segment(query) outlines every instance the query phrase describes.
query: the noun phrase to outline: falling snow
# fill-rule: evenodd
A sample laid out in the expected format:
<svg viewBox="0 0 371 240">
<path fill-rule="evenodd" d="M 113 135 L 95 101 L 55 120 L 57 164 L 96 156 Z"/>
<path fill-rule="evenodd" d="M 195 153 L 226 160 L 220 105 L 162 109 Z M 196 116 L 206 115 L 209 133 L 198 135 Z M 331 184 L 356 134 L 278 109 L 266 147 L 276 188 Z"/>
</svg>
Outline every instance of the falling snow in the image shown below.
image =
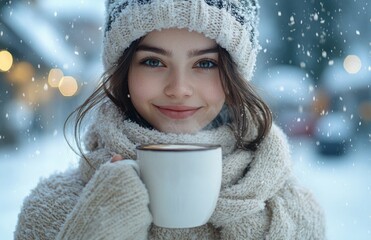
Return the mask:
<svg viewBox="0 0 371 240">
<path fill-rule="evenodd" d="M 371 209 L 363 204 L 371 201 L 370 166 L 371 120 L 371 96 L 370 92 L 371 66 L 371 31 L 367 31 L 371 25 L 370 4 L 368 0 L 356 0 L 345 3 L 341 1 L 304 1 L 294 2 L 281 0 L 277 1 L 261 1 L 260 40 L 262 47 L 254 81 L 274 113 L 276 123 L 284 129 L 294 146 L 293 157 L 295 173 L 316 195 L 327 216 L 329 240 L 357 239 L 362 240 L 371 239 Z M 6 216 L 0 223 L 0 235 L 11 239 L 14 226 L 21 202 L 40 177 L 67 168 L 72 161 L 60 158 L 68 149 L 63 138 L 63 124 L 66 117 L 94 88 L 103 70 L 100 52 L 104 26 L 103 3 L 84 1 L 42 1 L 1 1 L 0 28 L 0 51 L 7 50 L 13 54 L 13 64 L 10 70 L 0 72 L 0 176 L 6 176 L 13 185 L 6 188 L 9 199 L 1 198 L 2 213 Z M 64 76 L 74 76 L 80 90 L 73 97 L 63 97 L 58 84 Z M 344 59 L 350 55 L 356 56 L 362 61 L 358 71 L 346 71 L 345 66 L 354 66 L 354 62 L 344 64 Z M 29 74 L 25 77 L 16 78 L 16 67 L 19 62 L 30 63 Z M 53 86 L 48 80 L 50 70 L 56 68 L 62 72 Z M 335 155 L 329 154 L 330 143 L 340 146 Z M 32 29 L 28 26 L 39 26 Z"/>
</svg>

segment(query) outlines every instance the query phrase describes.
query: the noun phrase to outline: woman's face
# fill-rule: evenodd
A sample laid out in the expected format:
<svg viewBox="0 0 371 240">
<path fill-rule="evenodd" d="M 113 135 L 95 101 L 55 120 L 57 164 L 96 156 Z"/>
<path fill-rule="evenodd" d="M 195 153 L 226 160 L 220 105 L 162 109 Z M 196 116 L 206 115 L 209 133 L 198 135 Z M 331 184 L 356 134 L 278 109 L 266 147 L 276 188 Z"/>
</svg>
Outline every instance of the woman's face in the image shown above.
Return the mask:
<svg viewBox="0 0 371 240">
<path fill-rule="evenodd" d="M 220 111 L 225 101 L 225 94 L 222 87 L 219 73 L 217 44 L 213 41 L 196 32 L 190 32 L 185 29 L 169 29 L 160 31 L 154 31 L 145 36 L 140 43 L 135 54 L 129 71 L 128 80 L 130 97 L 133 104 L 139 114 L 155 128 L 159 131 L 177 133 L 193 133 L 199 131 L 214 119 Z"/>
</svg>

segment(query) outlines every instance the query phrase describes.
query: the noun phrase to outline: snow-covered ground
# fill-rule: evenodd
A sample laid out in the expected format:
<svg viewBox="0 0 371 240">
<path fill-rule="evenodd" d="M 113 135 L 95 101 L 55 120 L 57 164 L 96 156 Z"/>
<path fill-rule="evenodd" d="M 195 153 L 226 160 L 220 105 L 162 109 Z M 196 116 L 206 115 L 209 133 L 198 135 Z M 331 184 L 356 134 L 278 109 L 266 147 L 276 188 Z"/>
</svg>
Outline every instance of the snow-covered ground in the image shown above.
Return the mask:
<svg viewBox="0 0 371 240">
<path fill-rule="evenodd" d="M 342 157 L 332 158 L 326 158 L 316 153 L 313 142 L 309 139 L 292 139 L 294 171 L 300 182 L 312 190 L 325 212 L 327 220 L 328 240 L 344 240 L 353 239 L 362 240 L 371 239 L 371 151 L 369 142 L 354 148 L 356 150 Z M 40 177 L 46 177 L 56 171 L 62 171 L 69 167 L 75 167 L 77 160 L 74 154 L 69 148 L 60 134 L 55 136 L 45 137 L 19 146 L 0 150 L 0 238 L 4 240 L 13 239 L 13 233 L 23 198 L 29 194 L 31 189 L 35 187 Z"/>
<path fill-rule="evenodd" d="M 371 239 L 371 145 L 369 141 L 361 139 L 358 143 L 354 145 L 353 150 L 345 155 L 340 157 L 325 157 L 317 154 L 315 150 L 315 145 L 311 140 L 305 139 L 291 139 L 293 150 L 293 164 L 295 174 L 301 183 L 312 191 L 326 214 L 327 234 L 329 240 L 350 240 L 348 239 L 362 240 Z"/>
<path fill-rule="evenodd" d="M 76 166 L 77 159 L 72 151 L 68 147 L 62 136 L 57 136 L 40 139 L 36 139 L 32 142 L 23 144 L 17 147 L 13 147 L 5 149 L 0 149 L 0 239 L 7 240 L 13 239 L 13 233 L 17 221 L 17 217 L 21 207 L 23 200 L 37 184 L 40 178 L 44 178 L 57 171 L 62 171 L 70 167 Z"/>
</svg>

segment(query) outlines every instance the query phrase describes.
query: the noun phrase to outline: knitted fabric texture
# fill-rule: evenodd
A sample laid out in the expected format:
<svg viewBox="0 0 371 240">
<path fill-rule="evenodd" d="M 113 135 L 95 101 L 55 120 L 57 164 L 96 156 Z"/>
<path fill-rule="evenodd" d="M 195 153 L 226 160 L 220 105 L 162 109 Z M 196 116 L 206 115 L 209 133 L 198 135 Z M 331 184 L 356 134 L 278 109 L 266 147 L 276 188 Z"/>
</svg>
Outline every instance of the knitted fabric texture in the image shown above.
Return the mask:
<svg viewBox="0 0 371 240">
<path fill-rule="evenodd" d="M 106 20 L 103 44 L 103 61 L 106 71 L 114 67 L 126 48 L 128 48 L 132 42 L 144 36 L 151 31 L 172 28 L 185 28 L 191 31 L 195 31 L 203 34 L 207 37 L 214 40 L 222 47 L 228 51 L 234 61 L 237 65 L 239 73 L 248 81 L 252 78 L 257 55 L 260 48 L 258 41 L 258 5 L 256 0 L 110 0 L 106 2 Z"/>
<path fill-rule="evenodd" d="M 228 127 L 223 126 L 212 130 L 202 131 L 195 134 L 179 134 L 165 133 L 140 127 L 135 123 L 124 120 L 124 117 L 113 104 L 104 104 L 93 118 L 94 120 L 87 133 L 85 143 L 88 152 L 87 156 L 96 170 L 92 169 L 85 160 L 81 160 L 78 169 L 55 176 L 42 182 L 25 201 L 15 234 L 15 239 L 165 239 L 304 239 L 325 239 L 324 220 L 321 210 L 308 191 L 299 187 L 291 178 L 290 156 L 286 137 L 275 124 L 268 135 L 259 146 L 258 150 L 254 152 L 236 149 L 234 134 Z M 136 159 L 135 147 L 139 144 L 160 143 L 202 143 L 221 144 L 223 153 L 222 186 L 216 209 L 207 224 L 196 228 L 176 229 L 161 228 L 151 224 L 152 219 L 148 207 L 149 197 L 144 185 L 132 167 L 121 163 L 109 163 L 109 159 L 117 152 L 125 158 Z"/>
<path fill-rule="evenodd" d="M 256 152 L 244 151 L 235 149 L 236 140 L 232 131 L 225 126 L 209 131 L 202 131 L 195 134 L 180 134 L 165 133 L 140 127 L 135 123 L 128 121 L 109 121 L 109 119 L 123 119 L 122 115 L 111 103 L 100 108 L 97 119 L 97 124 L 92 125 L 89 132 L 86 136 L 86 146 L 92 153 L 103 148 L 110 154 L 118 153 L 127 158 L 136 159 L 135 147 L 139 144 L 164 143 L 198 143 L 221 144 L 223 153 L 223 170 L 221 191 L 217 205 L 209 224 L 193 229 L 168 229 L 151 226 L 149 239 L 189 239 L 191 235 L 197 239 L 261 239 L 265 238 L 270 239 L 324 239 L 324 224 L 321 210 L 307 191 L 298 187 L 292 179 L 289 147 L 285 135 L 277 126 L 273 125 L 272 130 Z M 95 172 L 83 160 L 79 166 L 87 182 Z M 93 163 L 97 168 L 104 163 L 100 157 L 90 155 Z M 253 136 L 246 136 L 247 140 Z M 245 169 L 249 169 L 245 176 Z M 219 227 L 224 230 L 217 231 Z"/>
</svg>

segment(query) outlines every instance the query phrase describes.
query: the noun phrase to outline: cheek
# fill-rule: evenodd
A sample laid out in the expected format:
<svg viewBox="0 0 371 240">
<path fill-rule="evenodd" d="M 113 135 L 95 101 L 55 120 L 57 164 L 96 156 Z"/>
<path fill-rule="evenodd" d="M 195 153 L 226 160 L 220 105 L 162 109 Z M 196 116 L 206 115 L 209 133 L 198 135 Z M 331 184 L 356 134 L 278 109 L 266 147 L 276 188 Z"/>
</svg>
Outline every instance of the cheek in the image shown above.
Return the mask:
<svg viewBox="0 0 371 240">
<path fill-rule="evenodd" d="M 220 91 L 215 91 L 215 94 L 212 95 L 210 101 L 212 103 L 214 111 L 218 112 L 216 113 L 218 114 L 222 108 L 225 102 L 225 95 L 223 90 L 221 89 L 218 90 Z"/>
<path fill-rule="evenodd" d="M 214 77 L 214 80 L 210 80 L 205 86 L 200 86 L 200 89 L 204 89 L 205 90 L 204 95 L 208 100 L 209 102 L 214 104 L 217 105 L 223 105 L 225 100 L 225 93 L 222 86 L 221 82 L 218 76 L 215 78 L 217 79 L 216 82 Z"/>
<path fill-rule="evenodd" d="M 133 102 L 139 99 L 145 98 L 146 95 L 147 97 L 150 89 L 147 86 L 149 81 L 148 76 L 141 71 L 137 70 L 134 67 L 133 69 L 129 71 L 128 80 L 129 93 Z"/>
<path fill-rule="evenodd" d="M 145 86 L 142 79 L 143 79 L 139 71 L 131 70 L 129 71 L 128 80 L 128 85 L 131 101 L 136 109 L 140 112 L 140 104 L 138 104 L 144 101 L 145 101 L 145 96 L 147 95 Z"/>
<path fill-rule="evenodd" d="M 128 80 L 128 84 L 131 101 L 137 111 L 143 116 L 147 110 L 148 111 L 151 106 L 152 101 L 157 98 L 161 93 L 161 81 L 156 74 L 151 74 L 145 71 L 138 70 L 138 71 L 133 70 L 129 72 Z"/>
</svg>

